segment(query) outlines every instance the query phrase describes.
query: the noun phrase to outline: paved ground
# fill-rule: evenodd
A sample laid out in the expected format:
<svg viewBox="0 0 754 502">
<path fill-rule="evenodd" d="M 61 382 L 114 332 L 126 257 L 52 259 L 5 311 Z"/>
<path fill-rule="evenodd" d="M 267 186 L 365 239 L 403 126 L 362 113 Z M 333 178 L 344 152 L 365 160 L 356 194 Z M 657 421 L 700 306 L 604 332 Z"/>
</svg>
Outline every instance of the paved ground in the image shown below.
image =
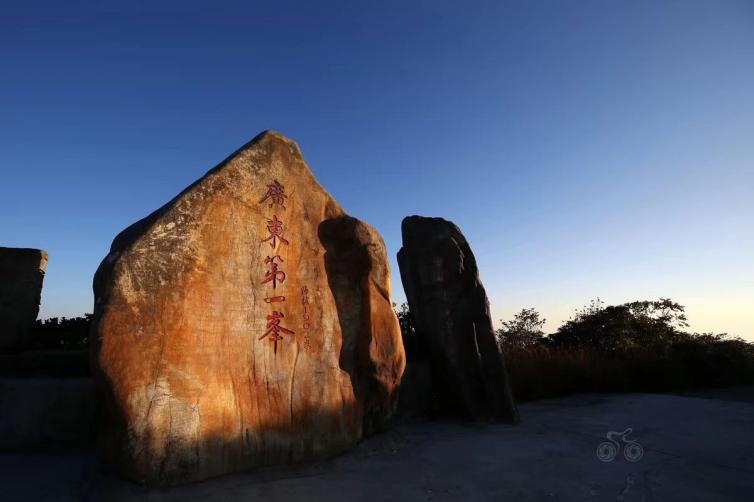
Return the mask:
<svg viewBox="0 0 754 502">
<path fill-rule="evenodd" d="M 681 394 L 679 394 L 688 397 L 699 397 L 709 399 L 717 399 L 746 402 L 754 404 L 754 387 L 730 387 L 732 388 L 710 389 L 698 391 L 693 391 Z"/>
<path fill-rule="evenodd" d="M 41 454 L 0 454 L 0 501 L 58 500 L 155 501 L 307 501 L 516 501 L 695 501 L 754 500 L 754 404 L 747 399 L 735 400 L 735 396 L 754 394 L 743 392 L 732 397 L 719 394 L 716 399 L 659 395 L 581 396 L 522 405 L 523 423 L 517 426 L 483 426 L 441 422 L 402 424 L 387 434 L 368 440 L 350 453 L 331 461 L 303 469 L 270 469 L 250 474 L 234 475 L 169 490 L 151 491 L 100 475 L 91 454 L 64 452 Z M 608 431 L 622 431 L 630 426 L 634 430 L 629 438 L 643 445 L 644 456 L 636 462 L 626 461 L 622 454 L 610 462 L 599 461 L 595 452 Z"/>
</svg>

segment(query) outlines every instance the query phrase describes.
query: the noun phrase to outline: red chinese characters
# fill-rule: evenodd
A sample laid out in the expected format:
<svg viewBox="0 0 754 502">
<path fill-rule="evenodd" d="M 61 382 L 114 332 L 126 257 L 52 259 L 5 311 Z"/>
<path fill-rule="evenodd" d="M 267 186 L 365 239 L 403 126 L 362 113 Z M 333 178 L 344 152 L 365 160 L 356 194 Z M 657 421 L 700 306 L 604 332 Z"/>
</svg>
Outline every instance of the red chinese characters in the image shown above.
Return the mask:
<svg viewBox="0 0 754 502">
<path fill-rule="evenodd" d="M 265 279 L 261 282 L 264 283 L 272 282 L 273 289 L 276 289 L 278 283 L 282 284 L 285 280 L 286 276 L 284 271 L 278 269 L 278 263 L 275 262 L 276 258 L 279 262 L 283 262 L 282 258 L 278 255 L 271 256 L 273 257 L 268 256 L 265 258 L 264 263 L 269 265 L 269 269 L 265 275 Z"/>
<path fill-rule="evenodd" d="M 308 350 L 310 346 L 310 333 L 309 335 L 310 327 L 309 302 L 309 297 L 308 295 L 309 291 L 307 286 L 303 286 L 301 289 L 301 295 L 303 310 L 303 325 L 304 335 L 303 344 L 304 348 Z"/>
<path fill-rule="evenodd" d="M 278 244 L 278 239 L 282 244 L 288 245 L 289 243 L 283 236 L 283 232 L 284 230 L 282 221 L 278 220 L 277 216 L 273 215 L 273 220 L 267 220 L 267 229 L 270 235 L 265 239 L 262 240 L 262 242 L 266 242 L 271 241 L 270 245 L 273 249 L 273 250 L 277 248 Z"/>
<path fill-rule="evenodd" d="M 268 337 L 273 341 L 275 354 L 277 351 L 277 347 L 278 341 L 283 340 L 282 334 L 293 335 L 294 332 L 280 325 L 280 321 L 285 315 L 277 311 L 273 311 L 270 315 L 267 316 L 267 323 L 266 327 L 267 331 L 259 338 L 261 340 Z"/>
<path fill-rule="evenodd" d="M 286 208 L 284 204 L 287 197 L 284 192 L 284 187 L 275 179 L 272 184 L 268 185 L 267 184 L 268 190 L 265 196 L 258 202 L 262 203 L 269 200 L 269 206 L 271 209 L 274 205 L 278 205 L 285 210 Z"/>
<path fill-rule="evenodd" d="M 268 339 L 273 342 L 274 352 L 277 354 L 278 342 L 283 340 L 283 335 L 295 335 L 293 331 L 281 325 L 281 321 L 286 317 L 281 310 L 273 310 L 266 318 L 266 331 L 258 340 Z M 270 284 L 274 292 L 286 282 L 286 273 L 280 268 L 284 260 L 278 253 L 271 256 L 266 256 L 263 263 L 268 266 L 261 284 Z M 269 242 L 272 249 L 276 251 L 281 244 L 289 245 L 289 241 L 283 236 L 284 230 L 284 222 L 278 219 L 277 215 L 273 214 L 271 219 L 267 219 L 266 229 L 269 235 L 261 242 Z M 269 209 L 278 206 L 284 210 L 287 197 L 283 186 L 275 179 L 272 184 L 267 185 L 268 191 L 259 203 L 268 203 Z M 263 299 L 267 304 L 283 304 L 287 298 L 282 295 L 274 294 Z"/>
</svg>

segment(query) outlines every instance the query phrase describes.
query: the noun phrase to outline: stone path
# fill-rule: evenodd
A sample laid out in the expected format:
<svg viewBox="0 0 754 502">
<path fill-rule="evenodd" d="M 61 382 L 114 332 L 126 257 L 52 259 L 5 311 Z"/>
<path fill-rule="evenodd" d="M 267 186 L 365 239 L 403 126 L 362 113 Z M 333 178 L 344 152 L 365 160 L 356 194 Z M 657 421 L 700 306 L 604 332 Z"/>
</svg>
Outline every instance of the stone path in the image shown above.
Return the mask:
<svg viewBox="0 0 754 502">
<path fill-rule="evenodd" d="M 43 454 L 0 454 L 0 500 L 215 501 L 447 501 L 452 500 L 475 501 L 693 501 L 754 500 L 754 403 L 738 400 L 727 400 L 723 392 L 721 399 L 660 395 L 580 396 L 521 405 L 523 423 L 517 426 L 485 426 L 440 422 L 402 424 L 390 432 L 367 441 L 350 453 L 319 465 L 293 469 L 267 469 L 249 474 L 234 475 L 167 490 L 148 490 L 99 474 L 92 454 L 60 451 Z M 595 452 L 608 431 L 622 431 L 630 426 L 634 432 L 628 437 L 643 445 L 644 455 L 638 462 L 628 462 L 621 454 L 611 462 L 600 461 Z"/>
</svg>

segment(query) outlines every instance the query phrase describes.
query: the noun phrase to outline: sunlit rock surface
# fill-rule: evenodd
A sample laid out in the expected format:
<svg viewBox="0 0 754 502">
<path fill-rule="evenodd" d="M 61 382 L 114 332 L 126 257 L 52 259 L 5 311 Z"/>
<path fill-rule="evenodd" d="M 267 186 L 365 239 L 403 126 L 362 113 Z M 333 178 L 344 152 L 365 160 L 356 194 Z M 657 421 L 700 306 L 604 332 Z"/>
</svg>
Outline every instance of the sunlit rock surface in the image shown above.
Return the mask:
<svg viewBox="0 0 754 502">
<path fill-rule="evenodd" d="M 101 447 L 109 464 L 136 481 L 152 484 L 174 484 L 267 464 L 284 464 L 318 458 L 344 450 L 369 433 L 384 426 L 393 413 L 405 359 L 397 320 L 391 307 L 389 270 L 383 240 L 372 227 L 346 215 L 337 202 L 317 183 L 294 142 L 272 131 L 255 138 L 163 207 L 120 233 L 94 278 L 95 302 L 92 353 L 96 378 L 105 413 Z"/>
<path fill-rule="evenodd" d="M 398 254 L 401 277 L 415 328 L 413 339 L 406 341 L 409 358 L 402 402 L 409 412 L 426 412 L 464 416 L 471 419 L 513 422 L 519 419 L 504 366 L 495 339 L 490 316 L 488 299 L 480 279 L 475 259 L 468 243 L 457 226 L 443 219 L 412 216 L 404 219 L 402 225 L 403 246 Z"/>
<path fill-rule="evenodd" d="M 47 252 L 37 249 L 13 248 L 0 247 L 0 350 L 24 349 L 28 342 L 29 332 L 38 315 L 44 276 L 47 263 Z"/>
</svg>

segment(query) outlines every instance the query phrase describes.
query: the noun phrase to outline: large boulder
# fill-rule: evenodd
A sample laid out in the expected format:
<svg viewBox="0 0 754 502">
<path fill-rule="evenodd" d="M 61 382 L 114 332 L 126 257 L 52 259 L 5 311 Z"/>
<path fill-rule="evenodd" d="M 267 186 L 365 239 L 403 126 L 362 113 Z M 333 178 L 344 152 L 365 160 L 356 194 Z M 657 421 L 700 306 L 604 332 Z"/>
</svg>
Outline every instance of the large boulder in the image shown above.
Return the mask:
<svg viewBox="0 0 754 502">
<path fill-rule="evenodd" d="M 292 463 L 328 456 L 348 448 L 365 435 L 384 427 L 395 410 L 405 359 L 398 323 L 391 306 L 389 270 L 383 241 L 374 228 L 347 215 L 336 201 L 317 183 L 294 142 L 275 132 L 265 132 L 248 143 L 164 206 L 119 234 L 94 277 L 95 304 L 92 337 L 93 369 L 104 408 L 101 448 L 107 463 L 137 482 L 160 485 L 184 482 L 263 465 Z"/>
<path fill-rule="evenodd" d="M 475 259 L 469 245 L 458 227 L 454 224 L 441 218 L 410 216 L 402 221 L 403 246 L 397 255 L 401 276 L 415 331 L 405 342 L 408 355 L 408 367 L 404 384 L 406 409 L 408 413 L 426 412 L 457 415 L 476 420 L 514 422 L 519 418 L 501 355 L 495 340 L 486 293 L 480 279 Z"/>
<path fill-rule="evenodd" d="M 29 343 L 28 335 L 38 315 L 43 283 L 47 262 L 47 252 L 37 249 L 13 248 L 0 247 L 0 350 L 16 350 L 25 348 Z"/>
</svg>

